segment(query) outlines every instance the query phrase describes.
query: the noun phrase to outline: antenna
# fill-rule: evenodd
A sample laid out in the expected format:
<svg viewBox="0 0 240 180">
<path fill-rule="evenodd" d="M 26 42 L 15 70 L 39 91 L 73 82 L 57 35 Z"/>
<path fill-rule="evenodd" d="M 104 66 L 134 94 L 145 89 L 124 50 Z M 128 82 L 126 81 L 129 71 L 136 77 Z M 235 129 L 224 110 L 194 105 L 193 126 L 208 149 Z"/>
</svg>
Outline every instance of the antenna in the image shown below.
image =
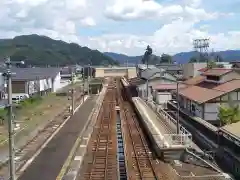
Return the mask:
<svg viewBox="0 0 240 180">
<path fill-rule="evenodd" d="M 208 62 L 208 57 L 207 59 L 208 53 L 209 43 L 210 39 L 208 38 L 209 39 L 204 38 L 206 39 L 197 39 L 193 40 L 193 44 L 194 50 L 200 53 L 200 57 L 197 59 L 198 63 L 200 58 L 200 60 L 204 59 L 205 61 L 205 58 Z"/>
</svg>

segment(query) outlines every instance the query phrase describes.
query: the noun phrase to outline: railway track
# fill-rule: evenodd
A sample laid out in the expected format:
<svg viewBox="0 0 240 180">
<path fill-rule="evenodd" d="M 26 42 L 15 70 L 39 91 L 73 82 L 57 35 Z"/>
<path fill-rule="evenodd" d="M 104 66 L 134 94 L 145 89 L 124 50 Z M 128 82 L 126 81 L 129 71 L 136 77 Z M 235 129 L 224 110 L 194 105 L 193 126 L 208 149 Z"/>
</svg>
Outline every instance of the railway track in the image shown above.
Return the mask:
<svg viewBox="0 0 240 180">
<path fill-rule="evenodd" d="M 65 108 L 64 111 L 55 116 L 55 117 L 52 121 L 48 122 L 44 128 L 39 131 L 38 132 L 33 138 L 34 139 L 29 140 L 25 145 L 20 148 L 16 150 L 15 158 L 16 166 L 16 174 L 19 175 L 23 172 L 20 172 L 21 169 L 25 164 L 35 153 L 46 140 L 55 132 L 57 128 L 59 128 L 69 115 L 68 108 Z M 6 162 L 1 164 L 0 170 L 0 174 L 3 176 L 7 179 L 9 175 L 8 174 L 8 161 Z M 75 104 L 78 105 L 82 102 L 79 100 L 82 98 L 77 96 L 75 100 Z"/>
<path fill-rule="evenodd" d="M 166 167 L 161 169 L 162 164 L 164 167 L 164 163 L 154 160 L 151 152 L 142 130 L 135 114 L 130 104 L 127 100 L 126 93 L 121 91 L 122 88 L 120 84 L 120 89 L 118 97 L 120 97 L 119 102 L 120 102 L 121 116 L 123 123 L 123 130 L 125 145 L 127 170 L 127 178 L 130 180 L 146 180 L 144 179 L 151 180 L 170 180 L 177 179 L 173 176 L 169 177 L 169 171 L 166 171 Z"/>
<path fill-rule="evenodd" d="M 106 95 L 98 117 L 97 123 L 93 132 L 92 136 L 90 140 L 90 145 L 84 161 L 86 167 L 83 173 L 83 177 L 80 177 L 80 179 L 93 180 L 110 180 L 117 179 L 118 175 L 117 170 L 117 158 L 116 153 L 117 155 L 116 128 L 116 113 L 115 109 L 116 103 L 116 91 L 114 83 L 111 83 L 108 87 Z"/>
</svg>

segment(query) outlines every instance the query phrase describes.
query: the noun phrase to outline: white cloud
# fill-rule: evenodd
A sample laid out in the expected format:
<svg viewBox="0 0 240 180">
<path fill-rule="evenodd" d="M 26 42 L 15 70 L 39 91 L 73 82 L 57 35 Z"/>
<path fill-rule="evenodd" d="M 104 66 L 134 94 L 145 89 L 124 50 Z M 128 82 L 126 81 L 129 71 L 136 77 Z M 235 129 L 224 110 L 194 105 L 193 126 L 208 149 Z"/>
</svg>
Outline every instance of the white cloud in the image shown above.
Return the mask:
<svg viewBox="0 0 240 180">
<path fill-rule="evenodd" d="M 202 0 L 184 0 L 184 1 L 186 5 L 191 7 L 196 8 L 200 6 L 202 2 Z"/>
<path fill-rule="evenodd" d="M 83 26 L 95 26 L 96 24 L 95 20 L 94 19 L 90 17 L 85 17 L 87 18 L 82 19 L 81 22 Z"/>
<path fill-rule="evenodd" d="M 189 51 L 193 50 L 192 41 L 197 38 L 210 38 L 210 46 L 216 50 L 233 49 L 240 46 L 240 42 L 237 40 L 240 39 L 240 31 L 232 31 L 225 33 L 211 34 L 207 32 L 207 29 L 203 29 L 201 30 L 194 28 L 194 23 L 190 21 L 188 22 L 182 20 L 184 19 L 180 19 L 165 25 L 153 34 L 149 36 L 137 36 L 130 34 L 126 35 L 120 34 L 105 35 L 98 37 L 92 38 L 88 44 L 94 48 L 98 48 L 103 51 L 119 52 L 128 54 L 133 55 L 139 55 L 143 54 L 147 45 L 153 46 L 154 53 L 159 55 L 163 53 L 168 53 L 173 54 L 179 52 L 185 51 Z"/>
<path fill-rule="evenodd" d="M 141 0 L 130 0 L 132 1 L 126 0 L 116 0 L 110 5 L 106 7 L 105 13 L 106 17 L 107 17 L 114 20 L 130 20 L 137 19 L 150 18 L 155 19 L 153 18 L 160 17 L 170 15 L 172 16 L 176 14 L 182 13 L 183 10 L 181 6 L 177 5 L 173 5 L 164 7 L 158 3 L 152 0 L 145 1 Z"/>
<path fill-rule="evenodd" d="M 103 0 L 105 1 L 87 0 L 0 0 L 0 38 L 9 38 L 23 34 L 36 34 L 45 35 L 56 39 L 60 39 L 69 42 L 76 42 L 81 45 L 96 49 L 103 51 L 110 51 L 124 53 L 132 55 L 142 54 L 148 44 L 153 47 L 154 53 L 159 54 L 164 52 L 169 53 L 192 50 L 192 39 L 200 37 L 211 37 L 211 47 L 218 49 L 232 49 L 240 47 L 240 32 L 236 31 L 225 32 L 212 34 L 207 31 L 212 24 L 208 22 L 208 26 L 203 26 L 196 28 L 196 24 L 202 21 L 209 20 L 215 20 L 225 16 L 234 15 L 231 13 L 207 12 L 202 6 L 203 2 L 200 0 L 181 0 L 179 4 L 168 3 L 166 4 L 160 4 L 153 0 L 144 1 L 142 0 Z M 79 32 L 79 28 L 87 26 L 94 26 L 96 32 L 101 25 L 101 30 L 110 29 L 113 24 L 121 20 L 124 27 L 124 21 L 131 21 L 133 27 L 136 20 L 148 19 L 155 20 L 163 25 L 151 33 L 147 35 L 135 35 L 131 33 L 123 34 L 114 33 L 95 36 L 82 36 Z"/>
</svg>

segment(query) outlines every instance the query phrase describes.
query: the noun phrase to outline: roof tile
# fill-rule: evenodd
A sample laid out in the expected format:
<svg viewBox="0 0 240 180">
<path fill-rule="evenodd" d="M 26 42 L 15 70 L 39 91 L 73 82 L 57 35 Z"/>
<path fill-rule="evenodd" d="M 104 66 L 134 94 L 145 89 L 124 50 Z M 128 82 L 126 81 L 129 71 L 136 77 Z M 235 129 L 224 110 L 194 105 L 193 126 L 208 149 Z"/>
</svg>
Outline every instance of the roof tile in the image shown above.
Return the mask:
<svg viewBox="0 0 240 180">
<path fill-rule="evenodd" d="M 204 81 L 205 79 L 205 77 L 200 75 L 195 77 L 194 77 L 187 80 L 182 83 L 190 85 L 195 85 Z"/>
<path fill-rule="evenodd" d="M 177 88 L 177 84 L 175 83 L 171 84 L 160 84 L 153 87 L 153 89 L 160 90 L 176 90 Z M 179 89 L 185 88 L 187 86 L 184 84 L 180 84 L 179 82 Z"/>
<path fill-rule="evenodd" d="M 183 96 L 188 98 L 189 99 L 198 103 L 201 104 L 210 100 L 218 97 L 224 94 L 225 92 L 220 91 L 211 89 L 204 88 L 197 86 L 190 86 L 190 87 L 182 89 L 179 92 L 179 94 Z"/>
<path fill-rule="evenodd" d="M 218 68 L 211 68 L 213 69 L 209 69 L 203 72 L 202 71 L 202 75 L 209 76 L 207 75 L 211 76 L 209 75 L 216 76 L 221 76 L 233 71 L 233 69 Z"/>
<path fill-rule="evenodd" d="M 237 89 L 240 89 L 240 79 L 235 79 L 230 81 L 229 81 L 218 86 L 212 89 L 214 89 L 220 91 L 229 92 L 233 91 Z"/>
</svg>

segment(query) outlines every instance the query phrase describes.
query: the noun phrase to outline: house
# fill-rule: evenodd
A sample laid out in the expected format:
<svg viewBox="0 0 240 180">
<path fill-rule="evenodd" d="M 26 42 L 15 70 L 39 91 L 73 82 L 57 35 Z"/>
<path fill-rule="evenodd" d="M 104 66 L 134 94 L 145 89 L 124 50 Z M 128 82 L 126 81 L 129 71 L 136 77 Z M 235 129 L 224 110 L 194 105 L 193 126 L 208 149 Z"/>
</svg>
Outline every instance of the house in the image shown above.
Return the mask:
<svg viewBox="0 0 240 180">
<path fill-rule="evenodd" d="M 156 67 L 153 65 L 139 64 L 136 66 L 136 73 L 138 77 L 141 77 L 141 72 L 147 69 L 151 69 Z"/>
<path fill-rule="evenodd" d="M 237 72 L 232 69 L 222 69 L 217 68 L 211 69 L 205 71 L 200 75 L 192 79 L 185 81 L 187 87 L 179 90 L 179 103 L 181 107 L 192 114 L 210 122 L 211 123 L 217 125 L 219 124 L 218 117 L 218 110 L 220 105 L 229 103 L 229 100 L 236 104 L 240 104 L 240 76 Z"/>
<path fill-rule="evenodd" d="M 231 65 L 232 63 L 232 68 L 240 68 L 240 62 L 232 62 Z"/>
<path fill-rule="evenodd" d="M 61 79 L 60 74 L 60 69 L 58 68 L 12 68 L 11 71 L 13 72 L 12 81 L 12 92 L 15 93 L 23 93 L 31 95 L 37 94 L 35 93 L 43 94 L 47 92 L 55 92 L 61 87 L 60 82 Z"/>
<path fill-rule="evenodd" d="M 153 90 L 152 87 L 162 83 L 166 84 L 167 82 L 168 84 L 171 83 L 176 82 L 176 77 L 166 72 L 162 69 L 160 69 L 153 67 L 155 68 L 151 68 L 147 69 L 141 71 L 140 76 L 140 77 L 134 79 L 135 81 L 135 83 L 133 83 L 133 80 L 130 80 L 130 84 L 133 85 L 135 85 L 138 93 L 139 98 L 140 97 L 147 97 L 147 91 L 150 98 L 152 97 Z M 148 92 L 147 89 L 147 85 L 148 87 Z"/>
<path fill-rule="evenodd" d="M 162 64 L 157 64 L 156 67 L 160 69 L 163 69 L 167 72 L 171 74 L 176 76 L 181 74 L 183 73 L 183 69 L 182 65 L 178 64 L 160 63 Z"/>
<path fill-rule="evenodd" d="M 162 105 L 166 104 L 169 100 L 172 100 L 172 91 L 176 90 L 177 88 L 180 89 L 184 88 L 187 86 L 184 84 L 180 83 L 178 84 L 174 82 L 174 83 L 169 84 L 171 83 L 166 84 L 162 83 L 152 87 L 153 93 L 153 99 L 157 104 Z"/>
<path fill-rule="evenodd" d="M 199 70 L 203 68 L 207 67 L 207 63 L 203 62 L 205 63 L 188 63 L 183 65 L 183 78 L 188 79 L 196 76 L 200 74 Z"/>
<path fill-rule="evenodd" d="M 71 80 L 72 76 L 73 75 L 71 74 L 76 72 L 76 68 L 71 66 L 69 67 L 63 67 L 60 71 L 61 80 L 62 79 Z"/>
</svg>

